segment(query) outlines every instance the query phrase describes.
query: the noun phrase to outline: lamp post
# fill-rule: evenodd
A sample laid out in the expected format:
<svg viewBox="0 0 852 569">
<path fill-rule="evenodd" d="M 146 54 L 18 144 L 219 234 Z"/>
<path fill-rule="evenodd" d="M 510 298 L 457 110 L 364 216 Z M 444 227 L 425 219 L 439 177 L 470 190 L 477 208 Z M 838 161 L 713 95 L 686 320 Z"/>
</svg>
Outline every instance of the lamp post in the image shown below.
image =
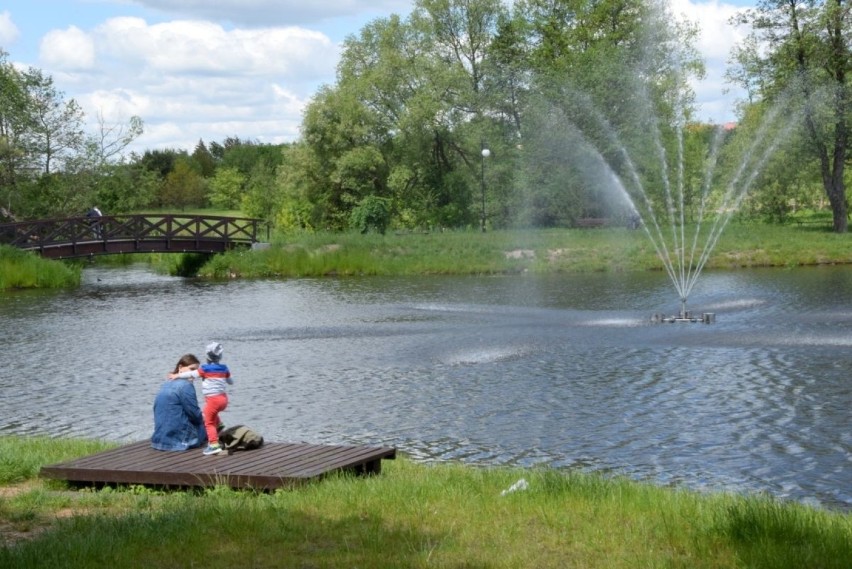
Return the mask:
<svg viewBox="0 0 852 569">
<path fill-rule="evenodd" d="M 480 218 L 481 226 L 481 232 L 486 232 L 486 221 L 485 198 L 485 159 L 490 156 L 490 150 L 483 141 L 481 144 L 481 220 Z"/>
</svg>

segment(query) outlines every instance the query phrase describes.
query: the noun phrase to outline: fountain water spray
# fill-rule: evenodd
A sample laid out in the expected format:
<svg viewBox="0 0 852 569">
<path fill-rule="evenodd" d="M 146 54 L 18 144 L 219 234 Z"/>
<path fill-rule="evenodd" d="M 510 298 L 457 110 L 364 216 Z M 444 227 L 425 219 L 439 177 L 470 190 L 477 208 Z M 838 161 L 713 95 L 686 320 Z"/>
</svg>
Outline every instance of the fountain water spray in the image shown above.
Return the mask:
<svg viewBox="0 0 852 569">
<path fill-rule="evenodd" d="M 564 109 L 554 111 L 551 122 L 564 130 L 584 173 L 596 172 L 594 183 L 600 184 L 602 175 L 605 186 L 613 190 L 626 204 L 632 216 L 636 216 L 675 288 L 680 302 L 680 312 L 674 316 L 653 315 L 654 322 L 715 322 L 715 315 L 709 312 L 695 317 L 687 309 L 688 299 L 722 233 L 768 160 L 796 123 L 796 119 L 781 113 L 787 107 L 781 102 L 768 113 L 743 153 L 738 166 L 726 185 L 714 180 L 719 153 L 728 132 L 717 125 L 705 161 L 700 199 L 695 216 L 694 231 L 691 237 L 687 235 L 684 165 L 685 158 L 683 134 L 686 122 L 682 108 L 676 106 L 676 118 L 673 130 L 675 151 L 674 184 L 670 179 L 670 162 L 656 118 L 649 111 L 646 130 L 653 143 L 653 151 L 656 156 L 656 176 L 662 195 L 669 232 L 664 230 L 657 214 L 661 209 L 645 189 L 650 177 L 648 166 L 640 171 L 627 147 L 622 143 L 617 130 L 583 92 L 571 91 L 568 97 L 582 121 L 571 120 Z M 715 213 L 712 223 L 705 223 L 710 211 Z"/>
</svg>

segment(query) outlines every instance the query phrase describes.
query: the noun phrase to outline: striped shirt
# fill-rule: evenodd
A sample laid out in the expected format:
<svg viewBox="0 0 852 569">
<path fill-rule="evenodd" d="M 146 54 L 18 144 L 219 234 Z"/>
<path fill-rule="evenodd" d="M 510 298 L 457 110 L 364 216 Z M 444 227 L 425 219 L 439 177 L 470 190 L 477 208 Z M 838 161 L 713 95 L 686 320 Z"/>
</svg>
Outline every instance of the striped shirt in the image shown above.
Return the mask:
<svg viewBox="0 0 852 569">
<path fill-rule="evenodd" d="M 200 378 L 202 381 L 202 394 L 206 397 L 226 393 L 227 385 L 233 385 L 233 381 L 229 369 L 226 364 L 209 362 L 201 365 L 198 370 L 183 372 L 177 375 L 178 378 L 188 379 L 190 378 L 195 379 Z"/>
</svg>

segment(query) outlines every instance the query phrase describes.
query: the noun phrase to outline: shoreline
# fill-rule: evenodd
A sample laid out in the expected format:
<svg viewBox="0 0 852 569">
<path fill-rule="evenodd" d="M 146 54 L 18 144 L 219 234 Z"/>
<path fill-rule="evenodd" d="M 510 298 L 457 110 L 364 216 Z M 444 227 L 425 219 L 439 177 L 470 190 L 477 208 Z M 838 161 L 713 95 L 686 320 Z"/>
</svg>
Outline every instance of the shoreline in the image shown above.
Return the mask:
<svg viewBox="0 0 852 569">
<path fill-rule="evenodd" d="M 403 455 L 385 465 L 381 474 L 371 476 L 335 475 L 297 489 L 264 493 L 216 488 L 204 491 L 168 490 L 138 487 L 109 487 L 69 492 L 65 484 L 36 477 L 39 466 L 86 455 L 110 445 L 101 441 L 0 436 L 0 449 L 8 459 L 0 470 L 0 487 L 5 488 L 0 515 L 0 565 L 11 568 L 113 566 L 132 567 L 205 565 L 215 567 L 241 566 L 406 567 L 541 567 L 628 568 L 646 566 L 799 568 L 805 565 L 841 569 L 852 554 L 852 515 L 760 496 L 697 492 L 608 476 L 539 468 L 480 468 L 456 464 L 418 464 Z"/>
<path fill-rule="evenodd" d="M 319 233 L 275 236 L 269 246 L 255 250 L 235 250 L 209 257 L 179 254 L 131 254 L 93 258 L 95 263 L 110 266 L 147 260 L 158 272 L 213 280 L 361 276 L 492 275 L 607 272 L 628 274 L 633 271 L 666 271 L 650 239 L 641 231 L 622 228 L 508 230 L 491 232 L 457 231 L 385 235 L 352 233 Z M 746 268 L 790 268 L 846 265 L 852 264 L 852 236 L 824 231 L 753 223 L 731 224 L 722 234 L 701 271 L 736 270 Z M 4 269 L 0 290 L 79 287 L 83 262 L 49 261 L 5 247 L 0 247 L 0 268 Z M 697 263 L 699 251 L 692 253 L 692 265 Z"/>
</svg>

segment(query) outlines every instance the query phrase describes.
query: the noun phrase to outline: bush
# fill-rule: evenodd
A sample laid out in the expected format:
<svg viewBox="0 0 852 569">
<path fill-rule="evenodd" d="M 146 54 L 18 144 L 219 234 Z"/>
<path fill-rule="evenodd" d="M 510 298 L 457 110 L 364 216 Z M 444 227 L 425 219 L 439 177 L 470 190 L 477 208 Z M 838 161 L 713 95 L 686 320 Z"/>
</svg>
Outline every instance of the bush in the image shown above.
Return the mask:
<svg viewBox="0 0 852 569">
<path fill-rule="evenodd" d="M 358 206 L 353 209 L 350 219 L 350 226 L 363 234 L 365 234 L 372 230 L 381 234 L 385 233 L 390 224 L 391 218 L 390 206 L 387 199 L 374 196 L 368 196 L 361 201 Z"/>
</svg>

